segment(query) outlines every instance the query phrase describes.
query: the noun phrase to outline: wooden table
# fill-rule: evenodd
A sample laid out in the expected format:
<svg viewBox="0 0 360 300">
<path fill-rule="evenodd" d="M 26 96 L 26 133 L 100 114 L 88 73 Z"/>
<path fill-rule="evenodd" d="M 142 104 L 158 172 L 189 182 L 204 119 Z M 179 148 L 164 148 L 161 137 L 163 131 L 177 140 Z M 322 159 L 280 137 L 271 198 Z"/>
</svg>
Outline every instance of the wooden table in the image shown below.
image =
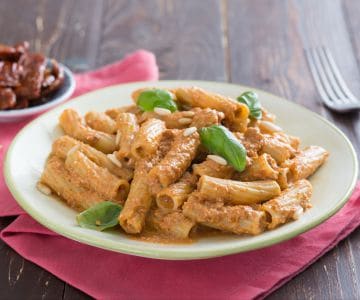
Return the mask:
<svg viewBox="0 0 360 300">
<path fill-rule="evenodd" d="M 360 96 L 359 64 L 360 56 L 360 1 L 354 0 L 190 0 L 159 0 L 155 1 L 125 0 L 13 0 L 0 2 L 0 42 L 12 44 L 18 41 L 29 40 L 34 50 L 40 51 L 65 63 L 77 72 L 95 68 L 119 59 L 129 52 L 139 48 L 144 48 L 155 52 L 160 69 L 161 79 L 199 79 L 240 83 L 269 91 L 301 104 L 319 113 L 339 126 L 349 136 L 358 151 L 360 144 L 360 121 L 358 112 L 344 115 L 335 114 L 326 109 L 320 102 L 304 56 L 304 48 L 326 44 L 333 53 L 347 82 L 356 95 Z M 360 230 L 356 230 L 345 240 L 307 269 L 271 295 L 268 299 L 349 299 L 360 298 Z M 33 264 L 25 260 L 0 241 L 0 299 L 20 299 L 26 297 L 48 299 L 83 299 L 87 296 Z M 0 229 L 8 225 L 13 218 L 1 218 Z"/>
</svg>

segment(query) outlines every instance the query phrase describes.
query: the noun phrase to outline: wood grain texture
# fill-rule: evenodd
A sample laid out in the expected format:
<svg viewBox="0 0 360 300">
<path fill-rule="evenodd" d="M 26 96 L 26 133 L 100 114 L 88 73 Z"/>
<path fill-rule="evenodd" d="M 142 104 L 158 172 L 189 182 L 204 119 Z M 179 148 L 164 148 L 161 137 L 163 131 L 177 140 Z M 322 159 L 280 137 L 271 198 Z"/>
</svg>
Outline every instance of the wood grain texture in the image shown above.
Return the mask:
<svg viewBox="0 0 360 300">
<path fill-rule="evenodd" d="M 60 1 L 48 0 L 17 0 L 13 1 L 3 1 L 0 5 L 0 14 L 1 42 L 11 44 L 25 40 L 29 40 L 32 50 L 41 52 L 47 55 L 55 58 L 70 66 L 75 71 L 80 71 L 90 69 L 95 67 L 96 58 L 98 50 L 99 39 L 101 28 L 101 23 L 102 1 L 90 0 L 79 0 L 75 1 L 69 0 Z M 13 14 L 8 12 L 17 10 L 17 18 L 15 19 Z"/>
<path fill-rule="evenodd" d="M 9 247 L 0 247 L 0 264 L 1 268 L 0 277 L 0 284 L 1 288 L 0 293 L 0 299 L 22 299 L 27 296 L 30 299 L 61 299 L 63 294 L 64 287 L 64 283 L 48 272 L 33 264 L 27 261 L 21 257 Z"/>
<path fill-rule="evenodd" d="M 356 95 L 360 93 L 360 79 L 356 57 L 352 45 L 352 40 L 345 21 L 343 7 L 341 1 L 287 1 L 283 0 L 261 1 L 242 1 L 230 0 L 227 2 L 229 29 L 231 77 L 232 81 L 264 89 L 301 104 L 321 114 L 326 118 L 338 125 L 347 135 L 358 150 L 359 146 L 359 113 L 341 115 L 330 112 L 321 103 L 310 74 L 304 54 L 304 48 L 316 47 L 324 44 L 331 49 L 345 79 Z M 353 237 L 360 232 L 356 232 L 300 275 L 274 293 L 268 299 L 301 299 L 355 299 L 360 297 L 358 283 L 360 274 L 356 266 L 360 263 L 355 250 L 355 242 Z"/>
<path fill-rule="evenodd" d="M 172 0 L 76 0 L 13 0 L 0 2 L 0 32 L 1 42 L 11 44 L 25 39 L 29 40 L 33 48 L 66 63 L 75 71 L 88 70 L 114 61 L 139 48 L 147 49 L 155 53 L 160 69 L 161 79 L 198 79 L 236 82 L 266 90 L 292 100 L 317 112 L 338 125 L 350 138 L 360 153 L 360 122 L 359 113 L 340 115 L 329 112 L 321 103 L 307 66 L 303 49 L 323 45 L 330 48 L 347 82 L 355 95 L 360 96 L 359 64 L 360 60 L 360 37 L 358 33 L 360 26 L 360 0 L 206 0 L 197 1 L 187 0 L 180 1 Z M 271 295 L 268 299 L 360 299 L 360 230 L 358 230 L 304 271 Z M 26 297 L 36 299 L 90 299 L 87 295 L 63 282 L 37 266 L 24 260 L 0 240 L 0 299 L 20 299 Z M 14 218 L 0 218 L 0 228 L 6 227 Z M 16 20 L 13 15 L 11 11 L 16 11 Z"/>
<path fill-rule="evenodd" d="M 104 1 L 103 18 L 103 25 L 97 61 L 99 65 L 109 63 L 138 48 L 143 48 L 155 52 L 160 68 L 160 75 L 162 79 L 196 79 L 224 81 L 225 77 L 224 59 L 221 41 L 220 8 L 218 1 L 214 0 L 193 1 L 189 0 L 180 1 L 170 0 L 146 1 L 120 1 Z"/>
<path fill-rule="evenodd" d="M 277 0 L 273 1 L 245 1 L 230 0 L 228 6 L 231 73 L 232 81 L 262 88 L 303 105 L 319 113 L 339 126 L 352 141 L 357 151 L 360 149 L 359 140 L 359 112 L 343 115 L 332 113 L 323 106 L 313 83 L 304 54 L 304 49 L 321 45 L 325 45 L 331 49 L 342 72 L 351 89 L 360 96 L 360 77 L 349 34 L 343 18 L 343 11 L 340 1 L 314 1 L 310 0 L 294 1 Z"/>
</svg>

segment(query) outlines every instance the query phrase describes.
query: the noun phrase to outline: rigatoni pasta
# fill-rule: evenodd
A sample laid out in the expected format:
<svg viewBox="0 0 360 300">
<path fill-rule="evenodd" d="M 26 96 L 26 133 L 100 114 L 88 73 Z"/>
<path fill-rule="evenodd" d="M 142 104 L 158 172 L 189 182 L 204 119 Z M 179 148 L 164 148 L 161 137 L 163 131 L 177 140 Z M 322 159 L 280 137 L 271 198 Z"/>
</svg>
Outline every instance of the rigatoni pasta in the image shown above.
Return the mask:
<svg viewBox="0 0 360 300">
<path fill-rule="evenodd" d="M 78 149 L 84 153 L 87 157 L 98 165 L 107 169 L 113 174 L 119 177 L 128 181 L 133 177 L 133 170 L 126 168 L 122 166 L 120 167 L 112 162 L 107 155 L 100 151 L 69 136 L 65 135 L 55 140 L 52 146 L 52 154 L 64 159 L 66 158 L 67 154 L 74 146 L 78 146 Z"/>
<path fill-rule="evenodd" d="M 122 211 L 119 217 L 119 222 L 123 229 L 127 232 L 133 234 L 140 233 L 144 225 L 146 216 L 150 208 L 152 201 L 152 196 L 149 189 L 146 179 L 147 174 L 152 163 L 153 162 L 142 159 L 136 163 L 134 177 L 131 185 L 129 194 Z"/>
<path fill-rule="evenodd" d="M 245 131 L 247 123 L 247 119 L 249 115 L 249 108 L 244 104 L 233 101 L 229 98 L 224 96 L 206 91 L 200 88 L 194 87 L 189 88 L 178 88 L 174 90 L 176 96 L 179 102 L 183 103 L 192 107 L 209 108 L 216 110 L 225 114 L 225 119 L 228 124 L 233 130 L 242 132 Z"/>
<path fill-rule="evenodd" d="M 102 113 L 91 111 L 86 114 L 85 117 L 86 124 L 93 129 L 96 130 L 111 134 L 114 134 L 116 131 L 116 122 L 110 117 L 104 113 Z"/>
<path fill-rule="evenodd" d="M 200 144 L 199 135 L 196 131 L 189 135 L 185 136 L 185 131 L 179 131 L 176 135 L 176 137 L 169 151 L 161 161 L 149 172 L 148 177 L 148 183 L 153 194 L 157 194 L 163 188 L 167 187 L 178 180 L 191 164 L 192 160 L 195 158 L 199 144 Z"/>
<path fill-rule="evenodd" d="M 66 134 L 72 137 L 90 145 L 99 150 L 105 153 L 113 153 L 116 149 L 115 138 L 116 137 L 110 134 L 95 130 L 85 125 L 83 121 L 76 111 L 70 109 L 66 109 L 61 115 L 59 119 L 59 123 L 62 128 Z"/>
<path fill-rule="evenodd" d="M 196 187 L 197 177 L 187 171 L 178 182 L 174 183 L 167 187 L 162 189 L 156 196 L 156 203 L 158 207 L 164 210 L 178 210 L 187 199 L 189 195 Z"/>
<path fill-rule="evenodd" d="M 145 87 L 133 92 L 134 105 L 109 109 L 104 112 L 88 112 L 83 119 L 74 109 L 65 109 L 58 122 L 66 135 L 55 140 L 37 188 L 47 195 L 52 193 L 58 195 L 70 206 L 82 212 L 99 206 L 116 209 L 116 218 L 111 224 L 118 224 L 122 232 L 144 240 L 162 242 L 191 241 L 198 228 L 238 234 L 257 235 L 299 218 L 311 207 L 312 185 L 307 179 L 327 160 L 329 153 L 319 146 L 300 147 L 300 138 L 285 133 L 286 128 L 275 125 L 275 116 L 260 106 L 256 93 L 246 92 L 234 99 L 195 87 L 179 87 L 172 89 L 160 89 L 153 87 Z M 97 219 L 87 228 L 108 228 Z"/>
<path fill-rule="evenodd" d="M 46 164 L 45 168 L 40 179 L 40 182 L 51 189 L 57 195 L 61 197 L 66 201 L 68 205 L 78 210 L 84 210 L 99 202 L 106 200 L 102 195 L 98 194 L 95 190 L 87 188 L 82 185 L 81 178 L 77 177 L 72 174 L 66 169 L 65 164 L 63 160 L 56 156 L 50 156 Z"/>
<path fill-rule="evenodd" d="M 234 168 L 228 165 L 222 165 L 209 158 L 206 158 L 206 160 L 198 164 L 194 164 L 192 165 L 193 173 L 194 174 L 200 177 L 204 175 L 220 178 L 228 179 L 232 178 L 232 177 L 235 172 Z"/>
<path fill-rule="evenodd" d="M 156 119 L 150 119 L 143 123 L 140 128 L 137 135 L 136 135 L 133 143 L 131 149 L 131 153 L 135 159 L 140 159 L 155 154 L 155 153 L 159 147 L 160 142 L 162 135 L 166 130 L 165 124 L 163 121 Z"/>
<path fill-rule="evenodd" d="M 279 195 L 281 191 L 277 181 L 269 180 L 245 182 L 234 180 L 216 178 L 204 175 L 199 179 L 198 186 L 198 190 L 200 195 L 207 199 L 221 199 L 224 203 L 238 205 L 236 204 L 250 205 L 264 202 Z"/>
<path fill-rule="evenodd" d="M 135 115 L 131 113 L 122 112 L 117 115 L 116 120 L 116 133 L 117 133 L 116 137 L 117 145 L 119 149 L 116 153 L 116 156 L 120 159 L 124 158 L 125 159 L 131 159 L 131 148 L 136 136 L 139 129 L 139 125 L 137 119 Z"/>
<path fill-rule="evenodd" d="M 266 226 L 266 217 L 265 212 L 254 209 L 252 207 L 243 205 L 225 206 L 222 201 L 206 201 L 206 198 L 201 197 L 197 193 L 193 193 L 184 205 L 183 210 L 184 215 L 190 219 L 201 224 L 214 228 L 238 234 L 250 234 L 255 235 L 263 232 Z"/>
<path fill-rule="evenodd" d="M 191 229 L 195 226 L 196 222 L 188 218 L 184 215 L 182 211 L 178 210 L 172 211 L 168 211 L 160 209 L 154 209 L 149 212 L 146 222 L 146 225 L 151 228 L 162 234 L 164 234 L 169 237 L 173 237 L 174 239 L 178 239 L 183 240 L 187 239 L 190 233 Z"/>
<path fill-rule="evenodd" d="M 299 152 L 297 156 L 292 160 L 284 164 L 289 166 L 291 177 L 293 181 L 295 181 L 306 178 L 314 173 L 318 167 L 322 165 L 329 155 L 327 151 L 321 147 L 317 146 L 310 146 Z"/>
<path fill-rule="evenodd" d="M 99 166 L 92 161 L 75 146 L 67 154 L 65 161 L 65 166 L 68 171 L 79 178 L 83 186 L 89 189 L 93 189 L 95 190 L 106 199 L 112 200 L 116 200 L 124 202 L 128 192 L 129 188 L 129 184 L 127 180 L 121 179 L 112 174 L 105 168 Z"/>
<path fill-rule="evenodd" d="M 278 226 L 291 220 L 296 220 L 303 214 L 305 210 L 311 207 L 311 203 L 309 202 L 312 192 L 312 187 L 309 181 L 305 180 L 299 180 L 290 186 L 285 190 L 277 197 L 267 202 L 262 206 L 263 210 L 267 212 L 270 216 L 270 221 L 267 228 L 272 229 Z"/>
</svg>

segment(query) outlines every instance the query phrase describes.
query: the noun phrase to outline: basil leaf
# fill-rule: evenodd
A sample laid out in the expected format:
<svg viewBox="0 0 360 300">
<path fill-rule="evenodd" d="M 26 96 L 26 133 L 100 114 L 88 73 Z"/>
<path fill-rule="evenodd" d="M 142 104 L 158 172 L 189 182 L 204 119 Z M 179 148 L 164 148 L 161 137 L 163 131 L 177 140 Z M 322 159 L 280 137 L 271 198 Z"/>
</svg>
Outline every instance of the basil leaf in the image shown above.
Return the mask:
<svg viewBox="0 0 360 300">
<path fill-rule="evenodd" d="M 200 138 L 203 145 L 212 153 L 218 155 L 222 157 L 232 166 L 238 171 L 240 172 L 244 170 L 246 165 L 246 150 L 236 137 L 225 127 L 220 125 L 213 125 L 209 127 L 205 127 L 200 129 Z"/>
<path fill-rule="evenodd" d="M 155 107 L 163 108 L 167 109 L 173 112 L 177 110 L 177 106 L 173 99 L 172 95 L 169 91 L 165 90 L 157 89 L 152 89 L 150 90 L 146 90 L 140 93 L 140 94 L 137 100 L 137 104 L 142 111 L 153 111 Z"/>
<path fill-rule="evenodd" d="M 261 105 L 258 99 L 258 95 L 254 92 L 250 91 L 248 91 L 243 93 L 236 99 L 240 102 L 248 106 L 248 107 L 250 111 L 250 117 L 257 119 L 261 119 L 262 115 Z"/>
<path fill-rule="evenodd" d="M 79 225 L 84 228 L 93 229 L 101 231 L 115 226 L 118 224 L 118 218 L 120 213 L 123 207 L 113 202 L 105 201 L 97 204 L 91 207 L 77 215 L 76 219 Z"/>
</svg>

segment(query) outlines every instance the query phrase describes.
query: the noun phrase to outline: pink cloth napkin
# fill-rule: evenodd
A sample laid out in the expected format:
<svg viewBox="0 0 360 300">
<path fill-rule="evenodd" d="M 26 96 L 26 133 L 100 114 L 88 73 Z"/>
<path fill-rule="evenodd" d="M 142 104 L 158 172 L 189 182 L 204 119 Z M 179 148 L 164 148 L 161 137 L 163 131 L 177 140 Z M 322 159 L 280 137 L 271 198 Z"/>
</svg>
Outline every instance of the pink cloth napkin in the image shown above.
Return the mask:
<svg viewBox="0 0 360 300">
<path fill-rule="evenodd" d="M 357 187 L 348 203 L 334 216 L 318 227 L 291 240 L 266 248 L 245 253 L 212 259 L 187 261 L 165 261 L 142 258 L 112 252 L 81 244 L 58 235 L 44 228 L 21 210 L 9 193 L 4 183 L 4 179 L 0 176 L 0 216 L 19 215 L 16 220 L 1 232 L 1 238 L 11 247 L 25 258 L 37 264 L 71 285 L 96 298 L 105 299 L 261 299 L 285 283 L 312 263 L 352 232 L 360 223 L 360 183 Z M 95 88 L 126 81 L 157 79 L 158 73 L 154 56 L 144 51 L 138 51 L 120 62 L 89 73 L 77 75 L 77 95 Z M 0 125 L 0 143 L 3 147 L 0 153 L 1 166 L 5 150 L 15 134 L 26 122 L 20 124 Z"/>
</svg>

